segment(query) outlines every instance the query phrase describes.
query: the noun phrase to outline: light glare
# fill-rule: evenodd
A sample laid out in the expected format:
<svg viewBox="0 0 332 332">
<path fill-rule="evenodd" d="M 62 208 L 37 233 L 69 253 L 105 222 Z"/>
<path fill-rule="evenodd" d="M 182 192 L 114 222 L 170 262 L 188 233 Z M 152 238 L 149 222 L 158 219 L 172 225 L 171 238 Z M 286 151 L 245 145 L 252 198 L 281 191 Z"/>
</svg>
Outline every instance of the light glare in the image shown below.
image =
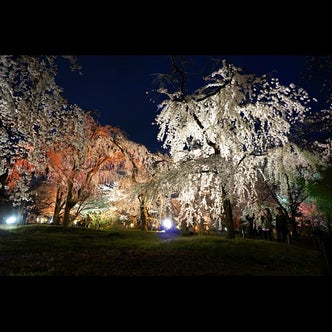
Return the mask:
<svg viewBox="0 0 332 332">
<path fill-rule="evenodd" d="M 16 217 L 15 216 L 11 216 L 6 219 L 6 224 L 12 224 L 16 222 Z"/>
<path fill-rule="evenodd" d="M 172 220 L 168 218 L 167 218 L 165 219 L 164 219 L 162 223 L 164 227 L 164 228 L 169 229 L 173 226 Z"/>
</svg>

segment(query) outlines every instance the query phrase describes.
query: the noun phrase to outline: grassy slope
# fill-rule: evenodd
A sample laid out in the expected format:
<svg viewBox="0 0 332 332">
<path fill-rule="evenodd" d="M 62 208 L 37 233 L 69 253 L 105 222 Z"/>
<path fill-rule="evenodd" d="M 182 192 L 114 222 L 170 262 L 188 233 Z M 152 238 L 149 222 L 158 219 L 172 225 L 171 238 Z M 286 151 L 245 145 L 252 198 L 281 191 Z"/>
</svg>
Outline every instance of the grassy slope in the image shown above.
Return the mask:
<svg viewBox="0 0 332 332">
<path fill-rule="evenodd" d="M 60 226 L 39 225 L 21 226 L 11 230 L 0 230 L 0 276 L 77 276 L 158 277 L 255 276 L 326 276 L 327 274 L 323 259 L 319 251 L 311 246 L 305 246 L 295 243 L 289 245 L 272 241 L 255 240 L 238 238 L 232 241 L 220 236 L 184 236 L 173 234 L 150 232 L 143 232 L 139 230 L 124 230 L 102 231 L 76 227 L 65 228 Z"/>
</svg>

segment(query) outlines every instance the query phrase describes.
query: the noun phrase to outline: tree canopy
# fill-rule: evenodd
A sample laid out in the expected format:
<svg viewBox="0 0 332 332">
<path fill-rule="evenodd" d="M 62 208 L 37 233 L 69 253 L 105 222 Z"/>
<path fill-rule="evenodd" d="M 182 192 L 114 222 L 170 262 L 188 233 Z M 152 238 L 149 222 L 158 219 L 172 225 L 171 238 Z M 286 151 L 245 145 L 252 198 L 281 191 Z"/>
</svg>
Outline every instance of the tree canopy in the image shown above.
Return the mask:
<svg viewBox="0 0 332 332">
<path fill-rule="evenodd" d="M 40 186 L 40 192 L 53 197 L 55 221 L 62 212 L 65 224 L 70 222 L 70 213 L 75 206 L 77 214 L 85 203 L 102 195 L 101 185 L 122 191 L 122 198 L 139 201 L 142 218 L 146 218 L 146 206 L 156 206 L 165 216 L 175 209 L 178 222 L 200 222 L 208 217 L 216 228 L 226 222 L 230 237 L 234 236 L 233 213 L 237 211 L 262 210 L 262 191 L 267 190 L 276 203 L 280 205 L 286 200 L 294 215 L 299 203 L 307 197 L 305 191 L 307 187 L 331 161 L 331 140 L 328 134 L 331 123 L 331 107 L 318 110 L 311 109 L 313 100 L 306 90 L 294 84 L 282 85 L 277 78 L 269 74 L 258 76 L 233 65 L 225 60 L 210 74 L 203 78 L 203 86 L 192 92 L 186 89 L 186 73 L 183 65 L 173 60 L 173 71 L 158 91 L 163 100 L 159 104 L 155 123 L 159 128 L 158 138 L 169 154 L 150 154 L 145 147 L 128 140 L 120 129 L 110 126 L 101 126 L 93 117 L 91 113 L 67 102 L 55 80 L 57 69 L 55 56 L 0 56 L 0 151 L 1 155 L 0 172 L 2 187 L 14 205 L 23 205 L 30 201 L 38 188 L 37 183 L 46 179 L 53 189 Z M 79 67 L 74 57 L 67 57 L 74 69 Z"/>
<path fill-rule="evenodd" d="M 281 85 L 277 78 L 267 75 L 259 76 L 245 73 L 240 69 L 223 60 L 222 66 L 205 78 L 206 84 L 191 95 L 186 95 L 182 89 L 184 76 L 181 68 L 177 68 L 180 82 L 178 91 L 169 92 L 164 86 L 158 91 L 167 97 L 159 105 L 160 112 L 155 119 L 160 129 L 158 139 L 164 142 L 164 148 L 168 148 L 174 163 L 174 170 L 161 176 L 157 186 L 161 185 L 165 193 L 177 191 L 183 206 L 187 206 L 187 216 L 195 213 L 193 202 L 199 198 L 204 205 L 209 196 L 210 205 L 209 209 L 213 219 L 217 221 L 221 213 L 233 217 L 226 210 L 226 206 L 234 205 L 246 202 L 245 208 L 256 206 L 258 197 L 255 187 L 261 175 L 265 181 L 269 180 L 278 181 L 282 190 L 286 182 L 285 174 L 291 175 L 299 167 L 308 170 L 304 173 L 307 180 L 312 177 L 320 160 L 319 156 L 304 150 L 292 141 L 291 128 L 298 123 L 305 123 L 307 115 L 310 111 L 310 97 L 304 89 L 293 84 L 286 86 Z M 231 225 L 230 219 L 227 226 Z"/>
</svg>

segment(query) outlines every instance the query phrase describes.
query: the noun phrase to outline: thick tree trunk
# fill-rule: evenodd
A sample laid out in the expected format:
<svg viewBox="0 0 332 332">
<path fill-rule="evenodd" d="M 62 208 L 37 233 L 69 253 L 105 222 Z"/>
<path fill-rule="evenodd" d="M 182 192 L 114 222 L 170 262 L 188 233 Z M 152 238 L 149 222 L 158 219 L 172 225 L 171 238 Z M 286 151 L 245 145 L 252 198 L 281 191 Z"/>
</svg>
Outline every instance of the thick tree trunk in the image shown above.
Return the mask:
<svg viewBox="0 0 332 332">
<path fill-rule="evenodd" d="M 141 230 L 143 231 L 147 231 L 148 229 L 147 223 L 148 219 L 148 213 L 147 208 L 145 202 L 145 198 L 143 194 L 140 194 L 138 197 L 138 198 L 140 202 L 140 212 L 141 226 Z"/>
<path fill-rule="evenodd" d="M 62 194 L 61 194 L 59 189 L 57 189 L 56 199 L 55 204 L 55 206 L 53 214 L 53 224 L 57 225 L 60 224 L 60 212 L 63 205 L 62 198 Z"/>
<path fill-rule="evenodd" d="M 63 221 L 63 226 L 68 226 L 70 223 L 70 209 L 68 204 L 67 203 L 64 210 Z"/>
<path fill-rule="evenodd" d="M 71 222 L 70 217 L 70 213 L 71 209 L 75 206 L 76 202 L 77 201 L 73 201 L 72 197 L 73 197 L 72 193 L 73 189 L 73 183 L 69 183 L 68 187 L 67 196 L 64 212 L 63 221 L 63 225 L 66 226 L 70 225 Z"/>
<path fill-rule="evenodd" d="M 27 213 L 25 212 L 25 208 L 21 205 L 18 209 L 18 215 L 22 217 L 20 217 L 19 225 L 24 225 L 28 222 L 26 222 Z"/>
<path fill-rule="evenodd" d="M 147 209 L 145 206 L 140 208 L 141 212 L 140 211 L 141 219 L 141 227 L 142 231 L 147 231 L 148 229 L 147 225 L 147 221 L 148 217 Z"/>
<path fill-rule="evenodd" d="M 230 239 L 235 239 L 235 234 L 233 218 L 232 209 L 231 203 L 229 199 L 224 199 L 223 202 L 223 206 L 226 218 L 225 223 L 226 221 L 227 233 L 227 237 Z"/>
</svg>

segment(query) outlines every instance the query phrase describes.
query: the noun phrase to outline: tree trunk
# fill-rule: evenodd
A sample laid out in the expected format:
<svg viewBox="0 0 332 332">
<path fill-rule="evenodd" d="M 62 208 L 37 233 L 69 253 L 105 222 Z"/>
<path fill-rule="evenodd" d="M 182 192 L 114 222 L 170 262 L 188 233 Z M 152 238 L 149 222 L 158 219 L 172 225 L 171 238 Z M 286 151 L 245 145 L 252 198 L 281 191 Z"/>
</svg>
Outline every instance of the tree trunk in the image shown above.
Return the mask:
<svg viewBox="0 0 332 332">
<path fill-rule="evenodd" d="M 72 197 L 73 197 L 72 193 L 73 189 L 73 183 L 70 182 L 68 186 L 67 197 L 64 212 L 63 220 L 63 224 L 64 226 L 68 226 L 71 222 L 70 217 L 70 213 L 71 209 L 75 206 L 76 202 L 77 201 L 73 201 Z"/>
<path fill-rule="evenodd" d="M 62 192 L 61 194 L 59 189 L 58 187 L 56 197 L 55 206 L 53 214 L 53 224 L 58 225 L 60 224 L 60 212 L 62 208 L 63 204 L 62 199 Z"/>
<path fill-rule="evenodd" d="M 223 206 L 226 218 L 225 223 L 226 223 L 227 231 L 227 238 L 231 239 L 235 239 L 235 234 L 233 218 L 232 209 L 231 203 L 229 199 L 224 199 L 223 202 Z"/>
<path fill-rule="evenodd" d="M 141 230 L 143 231 L 147 231 L 148 229 L 147 225 L 148 215 L 147 208 L 145 204 L 145 198 L 142 193 L 138 197 L 138 198 L 140 202 L 140 212 L 141 226 Z"/>
<path fill-rule="evenodd" d="M 144 205 L 144 207 L 141 207 L 141 230 L 143 231 L 147 231 L 148 229 L 147 225 L 147 221 L 148 217 L 147 209 Z"/>
<path fill-rule="evenodd" d="M 199 227 L 199 235 L 202 235 L 203 233 L 203 229 L 204 225 L 203 227 L 204 219 L 200 218 L 198 225 Z"/>
<path fill-rule="evenodd" d="M 26 215 L 25 208 L 21 205 L 23 204 L 21 204 L 18 209 L 18 214 L 20 217 L 19 225 L 25 225 L 26 223 Z"/>
<path fill-rule="evenodd" d="M 297 208 L 297 204 L 296 207 L 292 206 L 291 207 L 291 213 L 290 222 L 292 234 L 292 238 L 297 239 L 298 237 L 298 233 L 296 220 Z"/>
</svg>

